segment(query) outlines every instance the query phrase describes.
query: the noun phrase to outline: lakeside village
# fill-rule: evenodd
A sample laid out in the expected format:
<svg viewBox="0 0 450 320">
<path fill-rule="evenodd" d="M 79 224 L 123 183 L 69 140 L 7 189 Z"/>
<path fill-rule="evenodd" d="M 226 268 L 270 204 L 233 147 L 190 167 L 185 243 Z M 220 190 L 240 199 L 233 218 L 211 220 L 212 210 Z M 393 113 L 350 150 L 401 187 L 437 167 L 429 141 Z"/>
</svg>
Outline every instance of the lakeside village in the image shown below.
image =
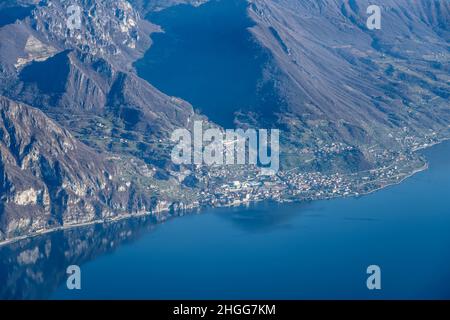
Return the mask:
<svg viewBox="0 0 450 320">
<path fill-rule="evenodd" d="M 201 207 L 221 207 L 246 205 L 254 202 L 265 201 L 288 202 L 322 200 L 343 197 L 358 196 L 367 194 L 391 185 L 397 184 L 416 173 L 427 168 L 427 162 L 417 151 L 446 140 L 450 133 L 450 128 L 441 132 L 431 131 L 423 137 L 412 136 L 406 129 L 391 136 L 394 142 L 404 147 L 402 151 L 387 150 L 375 145 L 367 148 L 364 153 L 373 165 L 370 170 L 360 170 L 356 168 L 352 171 L 332 173 L 328 174 L 314 170 L 315 166 L 293 168 L 289 170 L 281 170 L 272 175 L 262 174 L 261 170 L 255 165 L 196 165 L 188 166 L 183 170 L 171 174 L 181 182 L 196 190 L 190 200 L 188 205 L 182 204 L 177 209 L 186 210 Z M 316 149 L 307 150 L 308 158 L 300 152 L 294 155 L 298 158 L 305 157 L 304 162 L 312 164 L 331 164 L 338 159 L 356 150 L 353 146 L 337 143 L 323 143 Z"/>
<path fill-rule="evenodd" d="M 198 181 L 198 185 L 204 185 L 200 187 L 198 203 L 192 203 L 192 207 L 203 206 L 221 207 L 226 206 L 236 206 L 266 200 L 271 200 L 279 202 L 308 201 L 366 194 L 391 184 L 399 183 L 413 173 L 426 168 L 425 163 L 411 156 L 399 155 L 391 164 L 375 169 L 362 172 L 347 174 L 336 173 L 328 175 L 317 172 L 301 172 L 297 170 L 281 171 L 274 175 L 261 175 L 258 168 L 254 166 L 229 166 L 211 167 L 207 169 L 201 167 L 197 168 L 194 175 Z"/>
<path fill-rule="evenodd" d="M 378 158 L 377 168 L 354 173 L 343 173 L 325 174 L 317 172 L 306 172 L 296 168 L 286 171 L 280 171 L 274 175 L 262 175 L 256 166 L 214 166 L 210 167 L 198 166 L 194 169 L 193 175 L 197 180 L 196 184 L 200 189 L 198 202 L 192 203 L 192 207 L 204 206 L 219 207 L 244 205 L 254 202 L 268 200 L 280 202 L 308 201 L 329 199 L 339 197 L 357 196 L 367 194 L 393 184 L 397 184 L 415 173 L 427 168 L 426 162 L 420 157 L 414 153 L 404 153 L 374 150 L 369 150 Z M 340 144 L 333 144 L 323 147 L 317 155 L 323 160 L 331 159 L 332 155 L 353 148 Z M 423 148 L 436 142 L 431 140 L 422 144 Z"/>
</svg>

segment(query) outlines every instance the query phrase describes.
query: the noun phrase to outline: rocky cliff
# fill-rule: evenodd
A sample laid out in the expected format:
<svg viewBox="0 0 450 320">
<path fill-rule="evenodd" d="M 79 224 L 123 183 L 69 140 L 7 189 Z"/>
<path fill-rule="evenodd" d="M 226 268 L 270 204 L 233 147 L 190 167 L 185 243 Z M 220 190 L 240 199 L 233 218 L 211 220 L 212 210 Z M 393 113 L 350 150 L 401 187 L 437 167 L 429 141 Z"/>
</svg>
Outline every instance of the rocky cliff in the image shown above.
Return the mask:
<svg viewBox="0 0 450 320">
<path fill-rule="evenodd" d="M 24 235 L 42 232 L 46 230 L 103 220 L 114 219 L 129 215 L 150 214 L 157 216 L 166 211 L 170 211 L 172 205 L 180 205 L 175 198 L 181 199 L 183 192 L 172 198 L 160 193 L 161 186 L 157 187 L 153 177 L 154 173 L 151 167 L 136 159 L 109 154 L 100 154 L 77 140 L 66 130 L 62 128 L 40 111 L 0 96 L 0 241 Z M 177 189 L 176 184 L 172 182 L 173 191 Z"/>
</svg>

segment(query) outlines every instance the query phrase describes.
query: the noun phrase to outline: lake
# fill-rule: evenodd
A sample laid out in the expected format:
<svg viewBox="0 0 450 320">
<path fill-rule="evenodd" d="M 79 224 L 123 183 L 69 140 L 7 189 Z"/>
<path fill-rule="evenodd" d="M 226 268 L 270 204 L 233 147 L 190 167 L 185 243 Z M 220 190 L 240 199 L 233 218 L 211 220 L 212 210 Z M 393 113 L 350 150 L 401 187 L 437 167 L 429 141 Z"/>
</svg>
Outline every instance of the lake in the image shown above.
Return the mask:
<svg viewBox="0 0 450 320">
<path fill-rule="evenodd" d="M 450 160 L 450 142 L 446 142 L 423 152 L 430 162 L 430 169 L 417 174 L 400 184 L 363 197 L 292 204 L 262 203 L 246 207 L 210 209 L 194 214 L 178 217 L 157 225 L 149 218 L 131 219 L 112 224 L 99 225 L 58 232 L 41 237 L 26 240 L 0 249 L 0 298 L 105 299 L 308 299 L 316 298 L 331 299 L 361 298 L 376 299 L 406 298 L 417 299 L 450 298 Z M 81 265 L 82 274 L 82 291 L 69 291 L 66 287 L 66 267 L 73 264 Z M 369 291 L 366 286 L 366 267 L 374 264 L 381 267 L 382 291 Z"/>
<path fill-rule="evenodd" d="M 28 239 L 0 248 L 0 298 L 5 299 L 309 299 L 415 299 L 450 298 L 450 141 L 423 152 L 430 162 L 430 169 L 415 175 L 402 183 L 360 198 L 345 198 L 307 203 L 282 204 L 267 202 L 232 208 L 206 209 L 158 224 L 150 216 L 56 232 L 44 236 Z M 235 114 L 241 110 L 251 110 L 252 106 L 270 107 L 273 102 L 270 86 L 262 90 L 259 82 L 267 56 L 251 39 L 248 29 L 252 24 L 246 16 L 243 1 L 222 1 L 208 3 L 196 9 L 182 5 L 151 14 L 148 19 L 162 26 L 166 32 L 152 35 L 154 45 L 135 66 L 140 75 L 165 93 L 186 99 L 210 118 L 228 128 L 234 128 Z M 80 265 L 82 291 L 69 291 L 66 286 L 66 268 L 70 265 Z M 372 292 L 366 288 L 367 269 L 370 265 L 380 265 L 382 290 Z"/>
<path fill-rule="evenodd" d="M 269 53 L 256 42 L 249 30 L 254 24 L 247 14 L 247 2 L 240 0 L 229 0 L 225 1 L 211 1 L 199 7 L 193 7 L 189 5 L 179 5 L 157 12 L 152 13 L 146 18 L 153 23 L 161 26 L 165 33 L 152 33 L 153 44 L 142 59 L 135 63 L 135 68 L 140 76 L 168 95 L 179 97 L 189 102 L 212 120 L 226 128 L 234 128 L 236 113 L 249 110 L 263 116 L 269 116 L 275 102 L 279 104 L 277 95 L 270 81 L 262 81 L 263 72 L 269 60 Z"/>
</svg>

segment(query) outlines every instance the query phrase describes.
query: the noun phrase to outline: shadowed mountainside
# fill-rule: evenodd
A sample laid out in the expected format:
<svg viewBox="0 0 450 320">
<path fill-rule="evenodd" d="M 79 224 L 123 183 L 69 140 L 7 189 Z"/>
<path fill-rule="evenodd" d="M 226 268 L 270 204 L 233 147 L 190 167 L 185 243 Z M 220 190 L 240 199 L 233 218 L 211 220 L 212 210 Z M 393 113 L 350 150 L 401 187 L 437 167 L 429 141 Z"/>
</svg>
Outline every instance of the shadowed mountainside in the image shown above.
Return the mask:
<svg viewBox="0 0 450 320">
<path fill-rule="evenodd" d="M 158 188 L 151 185 L 156 183 L 151 169 L 141 161 L 128 157 L 122 157 L 110 154 L 100 154 L 76 140 L 67 130 L 63 129 L 38 110 L 12 101 L 0 96 L 0 241 L 52 229 L 102 220 L 114 219 L 126 216 L 152 213 L 158 215 L 165 211 L 170 211 L 176 200 L 160 194 Z M 171 187 L 175 191 L 178 187 L 172 182 Z M 182 192 L 178 191 L 178 197 L 182 198 Z"/>
</svg>

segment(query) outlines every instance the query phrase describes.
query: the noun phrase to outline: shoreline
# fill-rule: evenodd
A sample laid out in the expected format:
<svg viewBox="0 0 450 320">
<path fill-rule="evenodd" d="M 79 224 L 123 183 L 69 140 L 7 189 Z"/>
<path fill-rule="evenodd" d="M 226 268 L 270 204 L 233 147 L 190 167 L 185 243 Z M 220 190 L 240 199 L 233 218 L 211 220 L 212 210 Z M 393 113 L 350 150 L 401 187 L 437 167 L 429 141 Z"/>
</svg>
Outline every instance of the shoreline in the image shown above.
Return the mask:
<svg viewBox="0 0 450 320">
<path fill-rule="evenodd" d="M 169 212 L 169 210 L 164 211 L 122 215 L 111 219 L 105 219 L 63 226 L 45 230 L 38 232 L 9 239 L 0 242 L 0 248 L 17 242 L 42 236 L 57 232 L 90 226 L 100 224 L 109 223 L 113 223 L 128 219 L 147 217 L 155 217 L 155 213 L 160 214 Z M 376 192 L 380 191 L 389 187 L 398 185 L 402 183 L 406 180 L 421 172 L 425 171 L 429 169 L 429 163 L 426 161 L 422 167 L 414 170 L 409 174 L 408 174 L 398 181 L 390 183 L 378 188 L 376 188 L 365 193 L 353 194 L 346 196 L 332 196 L 321 199 L 316 199 L 311 201 L 324 201 L 342 198 L 346 198 L 366 196 Z M 412 151 L 415 153 L 422 150 L 428 149 L 434 146 L 450 141 L 450 138 L 445 138 L 438 142 L 417 148 Z M 301 202 L 301 200 L 296 200 L 284 201 L 276 201 L 281 204 L 286 203 Z M 198 206 L 185 211 L 192 212 L 202 208 L 202 206 Z M 253 202 L 243 203 L 239 205 L 256 203 L 261 201 L 251 201 Z M 221 206 L 217 207 L 209 206 L 207 208 L 213 209 L 223 207 Z M 163 222 L 168 219 L 162 219 Z"/>
<path fill-rule="evenodd" d="M 110 219 L 95 220 L 93 221 L 74 224 L 63 226 L 58 227 L 37 232 L 31 234 L 8 239 L 4 241 L 0 241 L 0 248 L 23 240 L 30 239 L 57 232 L 62 231 L 85 227 L 100 224 L 111 223 L 115 223 L 123 220 L 135 218 L 150 217 L 155 217 L 154 213 L 148 213 L 130 214 L 118 216 L 114 218 Z M 163 213 L 169 211 L 161 211 L 157 213 Z"/>
</svg>

